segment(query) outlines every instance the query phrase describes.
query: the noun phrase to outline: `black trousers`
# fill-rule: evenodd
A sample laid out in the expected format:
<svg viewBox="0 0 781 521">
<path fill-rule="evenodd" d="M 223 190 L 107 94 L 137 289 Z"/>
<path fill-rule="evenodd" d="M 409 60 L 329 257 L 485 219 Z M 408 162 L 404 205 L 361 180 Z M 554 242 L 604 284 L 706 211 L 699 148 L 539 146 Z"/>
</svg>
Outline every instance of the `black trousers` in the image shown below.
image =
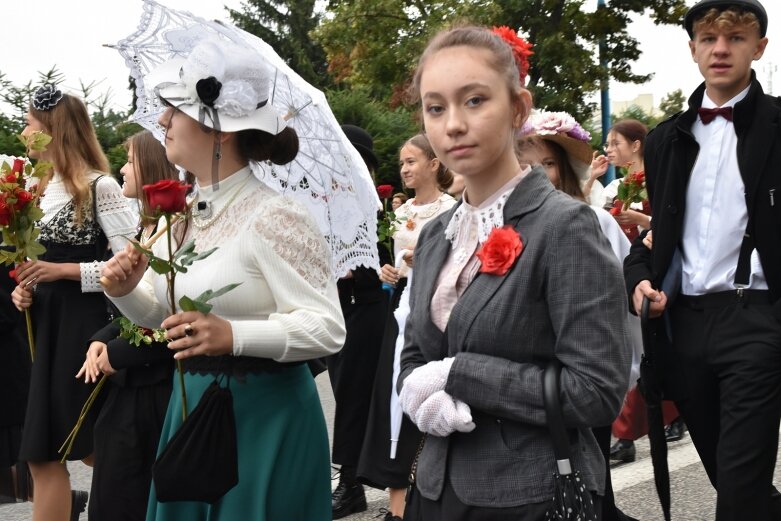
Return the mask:
<svg viewBox="0 0 781 521">
<path fill-rule="evenodd" d="M 781 520 L 781 498 L 772 483 L 778 447 L 778 434 L 781 417 L 781 324 L 769 304 L 746 304 L 736 301 L 713 304 L 688 302 L 679 298 L 671 308 L 673 344 L 668 356 L 673 373 L 675 393 L 674 400 L 686 424 L 710 480 L 718 494 L 716 521 L 762 521 Z"/>
</svg>

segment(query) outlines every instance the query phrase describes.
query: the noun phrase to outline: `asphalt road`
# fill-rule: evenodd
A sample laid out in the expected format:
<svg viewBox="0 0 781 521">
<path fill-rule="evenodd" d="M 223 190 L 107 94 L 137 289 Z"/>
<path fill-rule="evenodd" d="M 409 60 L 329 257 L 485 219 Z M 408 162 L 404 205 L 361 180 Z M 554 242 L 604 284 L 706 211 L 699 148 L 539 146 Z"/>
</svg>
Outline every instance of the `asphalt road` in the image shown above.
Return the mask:
<svg viewBox="0 0 781 521">
<path fill-rule="evenodd" d="M 707 478 L 689 437 L 670 445 L 669 461 L 671 473 L 672 515 L 674 521 L 709 521 L 714 520 L 715 494 Z M 616 466 L 611 471 L 618 505 L 626 513 L 642 521 L 663 521 L 653 483 L 652 469 L 647 441 L 643 439 L 637 442 L 637 460 L 633 463 Z M 367 488 L 368 511 L 344 518 L 345 521 L 376 521 L 381 518 L 380 509 L 387 506 L 387 496 L 385 492 Z M 316 379 L 327 421 L 330 438 L 334 409 L 334 402 L 327 376 L 325 372 Z M 0 521 L 29 521 L 31 517 L 31 506 L 28 502 L 14 505 L 0 506 Z M 80 463 L 69 464 L 73 488 L 89 490 L 92 472 L 90 468 Z M 781 483 L 781 464 L 777 463 L 775 477 L 776 487 Z M 88 521 L 85 513 L 80 516 L 80 521 Z"/>
</svg>

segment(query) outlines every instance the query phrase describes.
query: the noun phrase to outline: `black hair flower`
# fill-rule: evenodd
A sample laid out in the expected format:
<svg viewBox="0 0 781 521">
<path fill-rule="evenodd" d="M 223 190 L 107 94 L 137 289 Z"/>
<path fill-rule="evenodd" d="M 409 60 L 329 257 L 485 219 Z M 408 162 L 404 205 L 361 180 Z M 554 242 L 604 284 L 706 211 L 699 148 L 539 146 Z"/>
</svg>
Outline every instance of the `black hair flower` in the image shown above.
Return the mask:
<svg viewBox="0 0 781 521">
<path fill-rule="evenodd" d="M 211 76 L 210 77 L 196 81 L 196 91 L 198 96 L 203 103 L 209 107 L 213 107 L 215 100 L 219 97 L 222 86 L 222 83 L 218 81 L 215 77 Z"/>
<path fill-rule="evenodd" d="M 32 102 L 33 107 L 37 110 L 42 111 L 47 111 L 53 108 L 63 97 L 63 93 L 52 84 L 47 83 L 41 86 L 34 95 Z"/>
</svg>

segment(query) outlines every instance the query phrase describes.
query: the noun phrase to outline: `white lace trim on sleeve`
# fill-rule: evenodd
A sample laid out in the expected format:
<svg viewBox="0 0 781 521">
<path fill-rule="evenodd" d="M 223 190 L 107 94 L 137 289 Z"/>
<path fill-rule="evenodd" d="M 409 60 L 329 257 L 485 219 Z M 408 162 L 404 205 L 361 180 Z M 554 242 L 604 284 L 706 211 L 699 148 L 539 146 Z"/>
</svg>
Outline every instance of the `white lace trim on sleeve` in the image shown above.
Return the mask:
<svg viewBox="0 0 781 521">
<path fill-rule="evenodd" d="M 101 292 L 103 289 L 100 283 L 100 274 L 105 263 L 104 262 L 94 261 L 95 262 L 83 263 L 79 263 L 81 282 L 81 291 L 84 293 L 97 292 Z"/>
<path fill-rule="evenodd" d="M 97 220 L 114 249 L 116 242 L 111 240 L 116 237 L 131 238 L 136 232 L 139 216 L 133 211 L 122 193 L 121 188 L 115 180 L 109 176 L 103 176 L 96 184 L 96 198 Z"/>
</svg>

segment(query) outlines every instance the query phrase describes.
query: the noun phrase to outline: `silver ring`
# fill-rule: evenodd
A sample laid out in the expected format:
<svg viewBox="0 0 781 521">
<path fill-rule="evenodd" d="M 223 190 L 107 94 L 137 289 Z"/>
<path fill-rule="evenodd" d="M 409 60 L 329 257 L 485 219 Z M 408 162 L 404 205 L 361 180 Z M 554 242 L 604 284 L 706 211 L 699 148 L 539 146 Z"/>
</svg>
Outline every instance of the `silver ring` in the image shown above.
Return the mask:
<svg viewBox="0 0 781 521">
<path fill-rule="evenodd" d="M 187 324 L 186 325 L 184 331 L 185 336 L 192 336 L 195 334 L 195 330 L 194 329 L 190 323 L 189 323 Z"/>
<path fill-rule="evenodd" d="M 35 276 L 27 282 L 25 284 L 25 289 L 29 287 L 30 285 L 34 285 L 37 280 L 38 280 L 38 276 Z"/>
</svg>

